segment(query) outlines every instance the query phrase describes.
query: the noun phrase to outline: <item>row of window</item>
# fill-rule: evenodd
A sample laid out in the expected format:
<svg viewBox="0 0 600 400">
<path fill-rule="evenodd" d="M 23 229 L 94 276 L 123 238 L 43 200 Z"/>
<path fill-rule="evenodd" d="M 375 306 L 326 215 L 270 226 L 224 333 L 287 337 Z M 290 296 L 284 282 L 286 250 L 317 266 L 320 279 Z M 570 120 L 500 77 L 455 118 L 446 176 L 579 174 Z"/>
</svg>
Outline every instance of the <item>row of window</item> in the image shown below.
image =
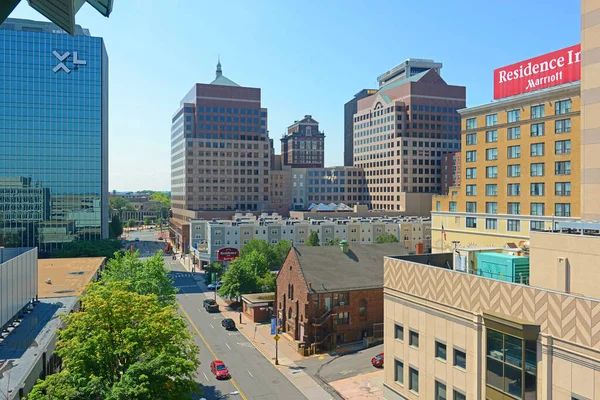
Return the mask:
<svg viewBox="0 0 600 400">
<path fill-rule="evenodd" d="M 556 115 L 560 115 L 570 113 L 572 108 L 572 103 L 570 99 L 558 101 L 554 103 L 555 108 L 553 113 Z M 530 106 L 530 119 L 537 119 L 545 117 L 545 104 L 540 104 L 538 105 Z M 521 121 L 521 109 L 515 109 L 507 112 L 507 119 L 508 123 L 513 123 Z M 486 127 L 498 125 L 498 113 L 485 115 L 485 125 Z M 470 118 L 466 120 L 466 129 L 468 130 L 477 128 L 477 118 Z"/>
<path fill-rule="evenodd" d="M 197 109 L 198 112 L 208 113 L 212 112 L 213 113 L 225 113 L 231 114 L 231 113 L 235 114 L 250 115 L 259 115 L 259 109 L 232 108 L 228 107 L 227 108 L 223 107 L 218 107 L 202 106 L 198 106 Z M 194 111 L 191 107 L 185 107 L 185 113 L 190 113 Z M 266 112 L 261 112 L 261 117 L 266 117 Z"/>
<path fill-rule="evenodd" d="M 555 133 L 559 134 L 571 132 L 571 119 L 569 118 L 555 121 Z M 530 124 L 530 136 L 533 137 L 545 136 L 545 123 Z M 515 140 L 521 138 L 521 129 L 520 125 L 515 127 L 507 128 L 507 140 Z M 498 141 L 498 130 L 488 130 L 486 133 L 486 143 L 493 143 Z M 465 141 L 466 145 L 473 145 L 477 144 L 477 133 L 465 134 Z"/>
<path fill-rule="evenodd" d="M 555 142 L 554 154 L 558 155 L 571 154 L 571 140 L 560 140 Z M 545 156 L 545 143 L 532 143 L 530 146 L 530 156 L 533 157 Z M 507 159 L 514 159 L 521 157 L 521 145 L 507 146 Z M 491 161 L 498 160 L 498 148 L 490 148 L 485 151 L 486 157 L 486 161 Z M 477 150 L 472 150 L 470 151 L 466 151 L 466 162 L 477 162 Z"/>
<path fill-rule="evenodd" d="M 570 216 L 571 212 L 571 203 L 555 203 L 554 216 Z M 534 203 L 530 203 L 530 215 L 539 216 L 544 216 L 544 203 L 532 202 Z M 516 215 L 521 215 L 521 209 L 520 202 L 507 202 L 507 214 Z M 498 202 L 486 202 L 486 213 L 491 214 L 498 214 Z M 477 202 L 466 202 L 466 212 L 471 213 L 477 213 Z M 456 202 L 450 202 L 450 211 L 456 208 Z"/>
</svg>

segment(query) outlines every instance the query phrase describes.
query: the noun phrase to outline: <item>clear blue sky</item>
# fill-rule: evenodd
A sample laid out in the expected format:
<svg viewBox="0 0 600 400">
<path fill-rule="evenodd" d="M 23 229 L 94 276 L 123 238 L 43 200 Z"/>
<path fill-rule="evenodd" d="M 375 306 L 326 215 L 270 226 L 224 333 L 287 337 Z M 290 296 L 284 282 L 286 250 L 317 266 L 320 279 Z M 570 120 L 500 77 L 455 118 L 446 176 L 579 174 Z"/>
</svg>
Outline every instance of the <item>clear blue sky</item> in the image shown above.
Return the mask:
<svg viewBox="0 0 600 400">
<path fill-rule="evenodd" d="M 287 126 L 308 113 L 317 119 L 326 135 L 326 166 L 343 165 L 343 104 L 362 88 L 375 88 L 378 75 L 409 57 L 430 58 L 443 63 L 442 76 L 448 83 L 466 86 L 468 106 L 486 103 L 492 99 L 492 73 L 495 68 L 575 44 L 580 42 L 580 0 L 546 0 L 469 0 L 387 1 L 350 0 L 300 1 L 262 0 L 216 1 L 194 0 L 115 0 L 113 12 L 108 20 L 87 5 L 76 15 L 76 22 L 91 31 L 92 35 L 104 37 L 110 61 L 110 190 L 170 190 L 170 120 L 181 99 L 195 82 L 208 83 L 214 79 L 217 54 L 221 55 L 224 75 L 241 85 L 262 88 L 262 104 L 269 109 L 269 130 L 279 154 L 281 136 Z M 23 0 L 11 17 L 42 20 L 41 16 Z"/>
</svg>

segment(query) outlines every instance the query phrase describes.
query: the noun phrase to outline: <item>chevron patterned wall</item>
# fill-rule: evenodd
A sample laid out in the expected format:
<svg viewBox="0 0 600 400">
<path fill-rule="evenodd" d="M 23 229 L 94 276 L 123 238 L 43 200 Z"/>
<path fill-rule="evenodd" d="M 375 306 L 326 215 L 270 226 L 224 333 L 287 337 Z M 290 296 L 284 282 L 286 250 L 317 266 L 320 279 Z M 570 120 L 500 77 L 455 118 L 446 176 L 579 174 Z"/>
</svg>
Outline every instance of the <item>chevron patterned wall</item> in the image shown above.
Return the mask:
<svg viewBox="0 0 600 400">
<path fill-rule="evenodd" d="M 540 325 L 541 331 L 554 337 L 600 350 L 600 302 L 583 298 L 481 277 L 397 259 L 384 258 L 384 287 L 402 292 L 448 306 L 479 314 L 486 310 L 492 310 Z"/>
</svg>

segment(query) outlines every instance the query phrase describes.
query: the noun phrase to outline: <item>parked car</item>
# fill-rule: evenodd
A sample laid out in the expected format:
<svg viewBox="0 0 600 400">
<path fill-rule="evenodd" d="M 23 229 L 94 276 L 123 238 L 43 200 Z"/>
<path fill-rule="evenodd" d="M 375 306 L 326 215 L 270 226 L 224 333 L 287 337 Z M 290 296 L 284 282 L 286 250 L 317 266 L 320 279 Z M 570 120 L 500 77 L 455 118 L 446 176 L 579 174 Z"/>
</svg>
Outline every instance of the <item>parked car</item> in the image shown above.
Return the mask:
<svg viewBox="0 0 600 400">
<path fill-rule="evenodd" d="M 215 375 L 216 379 L 229 379 L 230 375 L 228 369 L 225 365 L 223 361 L 219 360 L 213 360 L 210 364 L 211 372 Z"/>
<path fill-rule="evenodd" d="M 210 284 L 207 286 L 209 290 L 217 290 L 222 286 L 222 282 L 216 282 L 218 283 L 214 283 Z"/>
<path fill-rule="evenodd" d="M 222 327 L 223 327 L 227 330 L 234 330 L 236 327 L 235 322 L 230 318 L 225 318 L 227 319 L 223 319 L 221 323 Z"/>
<path fill-rule="evenodd" d="M 213 299 L 207 299 L 203 301 L 203 306 L 207 312 L 217 312 L 219 311 L 219 307 L 215 300 Z"/>
<path fill-rule="evenodd" d="M 371 362 L 374 367 L 378 368 L 382 368 L 384 363 L 384 353 L 381 353 L 372 358 Z"/>
<path fill-rule="evenodd" d="M 140 241 L 139 237 L 136 237 L 135 240 L 135 242 L 139 242 Z"/>
<path fill-rule="evenodd" d="M 163 239 L 162 235 L 161 237 L 160 235 L 157 240 L 162 241 Z"/>
</svg>

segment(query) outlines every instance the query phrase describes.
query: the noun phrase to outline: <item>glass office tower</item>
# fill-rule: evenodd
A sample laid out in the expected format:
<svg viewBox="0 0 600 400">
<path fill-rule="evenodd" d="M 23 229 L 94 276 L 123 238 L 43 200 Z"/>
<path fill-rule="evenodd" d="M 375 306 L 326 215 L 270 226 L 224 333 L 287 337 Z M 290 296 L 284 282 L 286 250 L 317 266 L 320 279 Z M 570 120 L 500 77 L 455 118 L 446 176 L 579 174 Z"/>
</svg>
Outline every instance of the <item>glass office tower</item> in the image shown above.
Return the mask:
<svg viewBox="0 0 600 400">
<path fill-rule="evenodd" d="M 108 58 L 102 38 L 92 37 L 88 31 L 78 26 L 74 38 L 51 23 L 13 19 L 8 19 L 0 27 L 0 246 L 38 246 L 41 252 L 50 252 L 65 243 L 77 240 L 90 240 L 108 237 Z"/>
</svg>

